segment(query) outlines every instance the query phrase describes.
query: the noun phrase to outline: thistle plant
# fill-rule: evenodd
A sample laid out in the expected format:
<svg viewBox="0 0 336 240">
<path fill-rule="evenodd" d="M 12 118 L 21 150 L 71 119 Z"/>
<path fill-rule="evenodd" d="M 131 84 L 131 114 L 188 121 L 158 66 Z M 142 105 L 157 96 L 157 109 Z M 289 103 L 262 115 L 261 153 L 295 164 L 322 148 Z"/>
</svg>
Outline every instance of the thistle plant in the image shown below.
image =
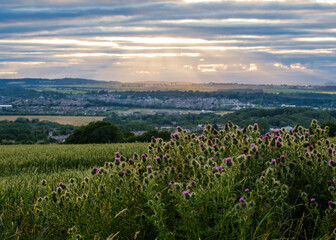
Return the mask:
<svg viewBox="0 0 336 240">
<path fill-rule="evenodd" d="M 72 179 L 62 182 L 38 199 L 38 209 L 43 212 L 43 216 L 38 216 L 40 228 L 49 227 L 56 222 L 61 222 L 65 229 L 75 229 L 68 237 L 73 237 L 78 234 L 83 238 L 91 239 L 96 236 L 105 238 L 118 231 L 120 238 L 127 239 L 136 235 L 139 239 L 224 239 L 287 238 L 304 237 L 309 239 L 336 236 L 333 231 L 336 227 L 336 190 L 336 147 L 327 138 L 328 129 L 322 129 L 314 119 L 308 130 L 298 125 L 292 130 L 279 129 L 261 136 L 257 123 L 241 129 L 231 122 L 226 123 L 223 129 L 218 131 L 207 123 L 202 135 L 188 134 L 180 126 L 172 136 L 169 142 L 153 137 L 146 153 L 135 154 L 129 160 L 117 151 L 112 161 L 99 168 L 93 168 L 85 179 Z M 47 196 L 54 201 L 40 201 Z"/>
</svg>

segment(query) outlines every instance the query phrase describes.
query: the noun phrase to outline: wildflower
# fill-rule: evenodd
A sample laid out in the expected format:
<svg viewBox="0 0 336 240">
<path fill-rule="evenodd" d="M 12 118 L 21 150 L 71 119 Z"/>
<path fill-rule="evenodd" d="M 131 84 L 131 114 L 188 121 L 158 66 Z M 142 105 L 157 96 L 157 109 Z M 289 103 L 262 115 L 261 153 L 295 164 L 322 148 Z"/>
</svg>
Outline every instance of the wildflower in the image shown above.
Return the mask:
<svg viewBox="0 0 336 240">
<path fill-rule="evenodd" d="M 186 195 L 190 193 L 188 192 L 190 191 L 186 190 L 181 193 L 184 195 Z"/>
<path fill-rule="evenodd" d="M 329 162 L 329 166 L 332 166 L 333 164 L 333 160 L 330 160 Z"/>
<path fill-rule="evenodd" d="M 216 148 L 217 146 L 217 144 L 215 144 L 211 147 Z"/>
<path fill-rule="evenodd" d="M 276 163 L 276 160 L 274 159 L 272 159 L 272 163 Z"/>
<path fill-rule="evenodd" d="M 57 185 L 60 187 L 64 186 L 63 185 L 63 183 L 61 182 Z"/>
<path fill-rule="evenodd" d="M 229 163 L 232 161 L 232 158 L 228 157 L 227 159 L 226 157 L 226 162 Z"/>
<path fill-rule="evenodd" d="M 154 159 L 159 160 L 160 160 L 160 157 L 158 156 Z"/>
<path fill-rule="evenodd" d="M 99 169 L 97 168 L 93 168 L 92 172 L 91 172 L 93 175 L 99 172 Z"/>
<path fill-rule="evenodd" d="M 310 201 L 311 202 L 315 202 L 316 199 L 315 198 L 311 198 Z"/>
<path fill-rule="evenodd" d="M 147 169 L 152 169 L 152 167 L 153 166 L 149 165 L 148 164 Z"/>
<path fill-rule="evenodd" d="M 172 179 L 168 184 L 168 186 L 170 186 L 174 184 L 174 181 Z"/>
<path fill-rule="evenodd" d="M 125 172 L 119 172 L 119 176 L 123 177 L 125 174 Z"/>
<path fill-rule="evenodd" d="M 119 152 L 115 152 L 115 155 L 119 155 Z"/>
<path fill-rule="evenodd" d="M 247 188 L 243 191 L 248 192 L 249 192 L 249 188 Z"/>
<path fill-rule="evenodd" d="M 252 142 L 251 147 L 254 147 L 256 145 L 253 143 Z"/>
<path fill-rule="evenodd" d="M 141 157 L 144 158 L 146 157 L 146 154 L 142 154 Z"/>
<path fill-rule="evenodd" d="M 41 183 L 43 185 L 41 186 L 46 186 L 47 182 L 44 178 Z"/>
<path fill-rule="evenodd" d="M 120 158 L 115 158 L 115 161 L 118 162 L 120 161 Z"/>
<path fill-rule="evenodd" d="M 165 155 L 162 157 L 165 159 L 167 159 L 167 156 Z"/>
<path fill-rule="evenodd" d="M 331 199 L 329 202 L 328 200 L 328 205 L 333 205 L 333 201 Z"/>
<path fill-rule="evenodd" d="M 247 201 L 243 198 L 240 198 L 239 201 L 241 203 L 245 202 Z"/>
<path fill-rule="evenodd" d="M 219 171 L 219 169 L 220 171 L 222 167 L 220 166 L 216 166 L 212 168 L 215 169 Z"/>
<path fill-rule="evenodd" d="M 189 185 L 194 186 L 196 184 L 195 181 L 191 181 L 189 184 Z"/>
<path fill-rule="evenodd" d="M 330 180 L 328 180 L 327 183 L 330 184 L 333 182 Z"/>
<path fill-rule="evenodd" d="M 283 159 L 286 157 L 283 155 L 281 155 L 280 158 Z"/>
</svg>

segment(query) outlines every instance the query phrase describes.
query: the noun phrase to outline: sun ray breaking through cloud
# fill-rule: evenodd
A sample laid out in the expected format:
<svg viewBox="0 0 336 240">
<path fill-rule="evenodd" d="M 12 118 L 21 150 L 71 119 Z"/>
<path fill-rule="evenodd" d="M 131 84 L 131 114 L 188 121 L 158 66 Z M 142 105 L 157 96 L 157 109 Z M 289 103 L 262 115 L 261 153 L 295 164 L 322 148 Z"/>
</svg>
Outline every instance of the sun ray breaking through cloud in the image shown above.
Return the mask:
<svg viewBox="0 0 336 240">
<path fill-rule="evenodd" d="M 336 1 L 332 0 L 203 0 L 178 0 L 142 1 L 98 0 L 94 2 L 86 0 L 51 1 L 47 0 L 5 0 L 0 3 L 0 74 L 1 78 L 12 77 L 61 77 L 72 76 L 105 80 L 116 80 L 125 82 L 151 80 L 175 81 L 259 83 L 290 84 L 321 84 L 335 81 L 336 37 L 335 23 L 336 19 Z"/>
</svg>

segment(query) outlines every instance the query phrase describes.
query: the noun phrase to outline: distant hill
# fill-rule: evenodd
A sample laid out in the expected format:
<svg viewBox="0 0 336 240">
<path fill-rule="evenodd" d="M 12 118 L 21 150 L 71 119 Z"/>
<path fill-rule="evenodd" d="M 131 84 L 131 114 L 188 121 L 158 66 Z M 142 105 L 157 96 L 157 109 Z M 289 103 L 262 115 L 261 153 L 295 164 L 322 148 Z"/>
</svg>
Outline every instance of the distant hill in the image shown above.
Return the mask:
<svg viewBox="0 0 336 240">
<path fill-rule="evenodd" d="M 113 82 L 99 81 L 87 79 L 77 78 L 73 78 L 53 79 L 33 78 L 23 78 L 19 79 L 0 79 L 0 86 L 7 85 L 59 85 L 96 85 L 111 84 L 116 83 L 118 82 Z"/>
</svg>

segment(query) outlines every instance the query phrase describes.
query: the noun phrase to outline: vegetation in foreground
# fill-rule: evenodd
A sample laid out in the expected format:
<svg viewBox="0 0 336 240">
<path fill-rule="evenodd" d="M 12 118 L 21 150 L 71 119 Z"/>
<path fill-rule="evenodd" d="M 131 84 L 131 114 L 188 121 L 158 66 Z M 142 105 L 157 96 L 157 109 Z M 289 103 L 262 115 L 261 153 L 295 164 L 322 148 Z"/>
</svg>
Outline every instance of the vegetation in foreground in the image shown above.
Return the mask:
<svg viewBox="0 0 336 240">
<path fill-rule="evenodd" d="M 291 133 L 283 128 L 261 137 L 257 124 L 241 129 L 229 121 L 219 132 L 208 124 L 202 136 L 189 135 L 180 127 L 169 142 L 154 137 L 146 153 L 137 152 L 131 157 L 120 152 L 114 153 L 104 165 L 67 178 L 62 173 L 51 181 L 47 178 L 41 181 L 39 186 L 27 201 L 11 193 L 18 190 L 2 187 L 3 212 L 8 213 L 14 209 L 6 196 L 12 194 L 11 202 L 19 198 L 14 214 L 9 215 L 2 213 L 2 237 L 6 239 L 12 236 L 35 239 L 80 239 L 106 239 L 107 237 L 125 239 L 215 239 L 273 239 L 277 238 L 312 239 L 335 239 L 336 218 L 335 201 L 336 168 L 335 153 L 336 146 L 326 138 L 327 129 L 322 129 L 314 120 L 308 130 L 298 125 Z M 19 210 L 25 205 L 25 211 Z"/>
</svg>

